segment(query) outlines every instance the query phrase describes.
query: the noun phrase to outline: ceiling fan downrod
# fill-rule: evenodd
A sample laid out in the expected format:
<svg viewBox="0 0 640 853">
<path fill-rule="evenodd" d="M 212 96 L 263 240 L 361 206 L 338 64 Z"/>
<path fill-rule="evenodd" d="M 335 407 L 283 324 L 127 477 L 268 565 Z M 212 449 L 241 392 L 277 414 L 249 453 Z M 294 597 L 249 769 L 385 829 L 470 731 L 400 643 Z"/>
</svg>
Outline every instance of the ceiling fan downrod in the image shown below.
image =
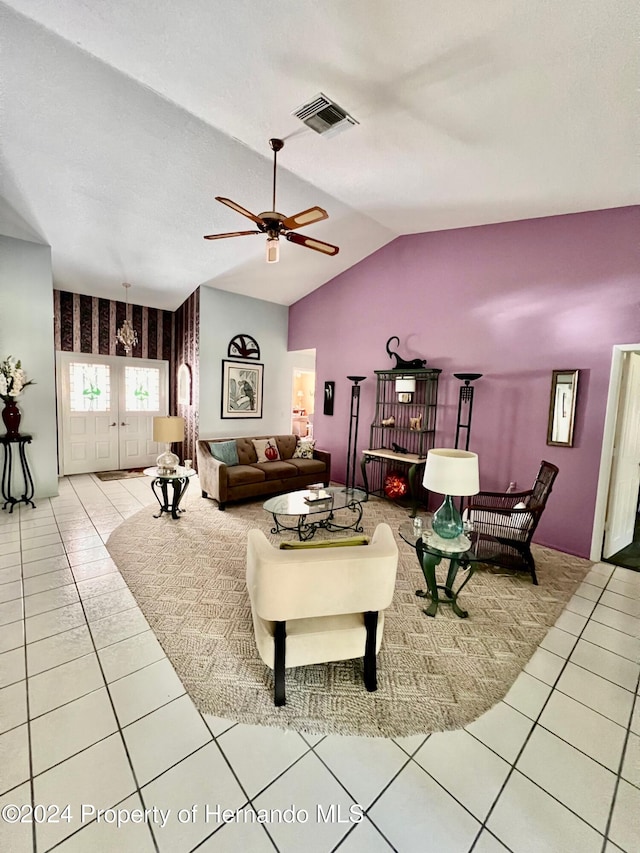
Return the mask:
<svg viewBox="0 0 640 853">
<path fill-rule="evenodd" d="M 269 140 L 269 144 L 274 153 L 273 176 L 272 210 L 272 211 L 276 211 L 276 180 L 277 158 L 277 154 L 284 146 L 284 141 L 277 138 L 272 138 Z"/>
</svg>

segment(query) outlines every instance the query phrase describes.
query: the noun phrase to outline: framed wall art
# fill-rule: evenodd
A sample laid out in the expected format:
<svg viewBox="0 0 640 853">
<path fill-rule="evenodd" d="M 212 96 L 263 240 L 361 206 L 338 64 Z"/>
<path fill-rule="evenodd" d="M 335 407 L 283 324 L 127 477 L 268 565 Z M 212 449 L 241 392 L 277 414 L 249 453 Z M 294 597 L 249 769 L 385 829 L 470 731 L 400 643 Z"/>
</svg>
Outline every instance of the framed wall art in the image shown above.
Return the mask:
<svg viewBox="0 0 640 853">
<path fill-rule="evenodd" d="M 334 412 L 335 381 L 328 381 L 324 383 L 324 401 L 323 414 L 331 416 Z"/>
<path fill-rule="evenodd" d="M 245 361 L 223 360 L 222 365 L 222 389 L 221 418 L 262 418 L 263 376 L 263 363 Z"/>
</svg>

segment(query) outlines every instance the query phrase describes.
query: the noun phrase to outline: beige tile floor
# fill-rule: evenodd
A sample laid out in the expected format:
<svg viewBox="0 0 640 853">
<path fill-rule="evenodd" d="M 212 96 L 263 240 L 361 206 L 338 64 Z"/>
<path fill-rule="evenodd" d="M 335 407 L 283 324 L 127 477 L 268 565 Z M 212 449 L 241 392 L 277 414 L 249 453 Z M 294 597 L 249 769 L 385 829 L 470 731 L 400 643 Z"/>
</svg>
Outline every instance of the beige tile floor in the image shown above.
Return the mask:
<svg viewBox="0 0 640 853">
<path fill-rule="evenodd" d="M 501 703 L 463 730 L 391 740 L 332 736 L 314 737 L 201 715 L 195 708 L 103 544 L 122 519 L 155 502 L 146 479 L 101 483 L 91 474 L 62 479 L 58 497 L 0 515 L 0 850 L 15 853 L 55 849 L 64 853 L 95 851 L 185 853 L 191 850 L 375 853 L 393 850 L 447 853 L 620 853 L 640 850 L 640 574 L 605 564 L 596 564 Z M 269 823 L 256 822 L 256 810 L 275 810 Z"/>
</svg>

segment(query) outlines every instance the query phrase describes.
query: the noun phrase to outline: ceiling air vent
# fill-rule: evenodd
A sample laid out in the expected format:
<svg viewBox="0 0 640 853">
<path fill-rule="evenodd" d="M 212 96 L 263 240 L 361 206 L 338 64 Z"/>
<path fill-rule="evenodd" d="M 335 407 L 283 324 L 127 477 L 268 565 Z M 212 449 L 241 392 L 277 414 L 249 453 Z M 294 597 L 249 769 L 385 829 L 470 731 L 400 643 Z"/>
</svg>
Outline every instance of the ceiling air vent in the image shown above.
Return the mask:
<svg viewBox="0 0 640 853">
<path fill-rule="evenodd" d="M 310 128 L 321 135 L 334 135 L 360 123 L 351 116 L 341 107 L 321 92 L 309 102 L 299 107 L 292 113 Z"/>
</svg>

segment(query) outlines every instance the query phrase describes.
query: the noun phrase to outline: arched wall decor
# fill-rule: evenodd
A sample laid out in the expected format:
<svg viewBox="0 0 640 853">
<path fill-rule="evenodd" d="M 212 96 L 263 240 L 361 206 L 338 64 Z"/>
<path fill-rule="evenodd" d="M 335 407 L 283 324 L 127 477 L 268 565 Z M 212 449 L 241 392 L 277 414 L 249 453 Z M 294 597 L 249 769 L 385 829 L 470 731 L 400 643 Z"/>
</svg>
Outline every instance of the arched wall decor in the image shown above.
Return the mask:
<svg viewBox="0 0 640 853">
<path fill-rule="evenodd" d="M 177 403 L 185 405 L 191 405 L 192 401 L 192 392 L 191 371 L 188 365 L 183 362 L 178 369 L 177 378 Z"/>
<path fill-rule="evenodd" d="M 227 354 L 229 358 L 253 359 L 260 360 L 260 348 L 257 342 L 251 335 L 245 334 L 236 334 L 229 343 Z"/>
</svg>

